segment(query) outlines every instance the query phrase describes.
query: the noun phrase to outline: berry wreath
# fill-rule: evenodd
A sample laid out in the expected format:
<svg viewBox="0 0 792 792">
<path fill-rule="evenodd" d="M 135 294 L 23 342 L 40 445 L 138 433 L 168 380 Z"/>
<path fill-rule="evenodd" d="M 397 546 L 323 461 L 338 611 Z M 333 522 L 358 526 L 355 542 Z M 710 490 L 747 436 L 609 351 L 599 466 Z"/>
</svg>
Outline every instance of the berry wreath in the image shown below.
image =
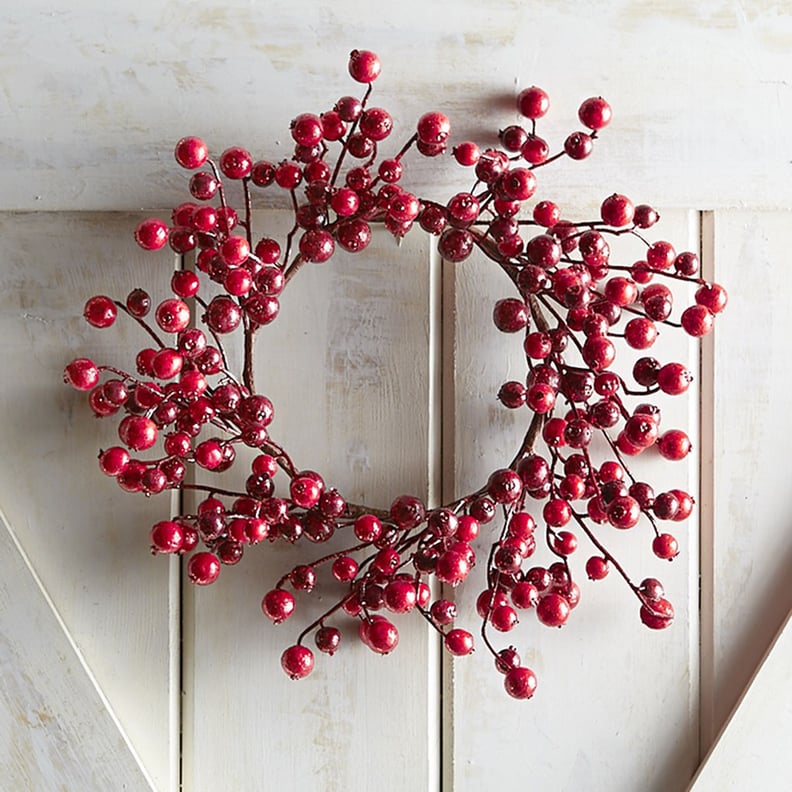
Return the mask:
<svg viewBox="0 0 792 792">
<path fill-rule="evenodd" d="M 681 460 L 692 450 L 688 435 L 679 429 L 660 430 L 661 414 L 653 396 L 685 394 L 693 377 L 685 365 L 640 356 L 627 378 L 615 372 L 616 338 L 633 350 L 650 350 L 661 326 L 677 328 L 696 338 L 708 334 L 727 301 L 725 289 L 700 277 L 698 256 L 641 236 L 660 219 L 654 209 L 616 193 L 602 200 L 598 221 L 563 220 L 557 204 L 543 199 L 524 212 L 537 189 L 537 170 L 560 158 L 585 159 L 611 118 L 611 108 L 601 96 L 584 100 L 577 115 L 585 130 L 571 133 L 556 154 L 535 129 L 549 107 L 548 95 L 535 85 L 518 93 L 517 109 L 527 123 L 508 126 L 499 133 L 500 147 L 483 149 L 469 140 L 452 147 L 452 159 L 473 172 L 473 186 L 442 204 L 416 196 L 401 186 L 405 155 L 412 149 L 429 158 L 447 153 L 451 122 L 440 111 L 420 117 L 415 132 L 394 155 L 381 159 L 379 150 L 394 126 L 387 110 L 368 105 L 381 62 L 373 52 L 354 50 L 349 61 L 350 77 L 367 87 L 361 99 L 346 95 L 320 116 L 303 112 L 290 123 L 295 155 L 278 163 L 254 159 L 244 147 L 227 148 L 215 162 L 201 139 L 187 136 L 176 144 L 175 160 L 192 174 L 188 186 L 193 200 L 175 207 L 170 225 L 153 217 L 139 224 L 134 237 L 144 250 L 194 254 L 195 267 L 174 272 L 170 296 L 157 304 L 150 323 L 151 296 L 136 288 L 122 302 L 100 294 L 87 300 L 83 316 L 95 328 L 111 327 L 120 312 L 140 325 L 154 344 L 137 353 L 135 374 L 81 357 L 66 365 L 65 382 L 85 393 L 96 416 L 123 415 L 117 428 L 121 444 L 99 452 L 99 468 L 125 491 L 151 495 L 171 489 L 194 490 L 202 497 L 195 511 L 155 524 L 149 533 L 153 553 L 188 554 L 189 580 L 202 587 L 216 580 L 223 565 L 236 565 L 248 548 L 264 541 L 323 543 L 339 532 L 348 547 L 306 561 L 285 573 L 263 597 L 262 610 L 276 625 L 294 616 L 297 592 L 311 592 L 324 572 L 344 585 L 344 594 L 301 631 L 280 662 L 294 680 L 309 675 L 315 665 L 308 639 L 323 653 L 334 655 L 343 637 L 332 617 L 344 613 L 356 620 L 358 637 L 372 651 L 386 655 L 396 647 L 400 633 L 388 614 L 418 613 L 440 634 L 447 652 L 461 657 L 474 651 L 474 634 L 457 625 L 454 600 L 431 594 L 430 578 L 453 588 L 465 580 L 485 544 L 486 583 L 476 602 L 483 645 L 491 652 L 508 694 L 521 700 L 533 696 L 537 679 L 513 647 L 496 649 L 490 629 L 507 634 L 518 622 L 518 611 L 533 611 L 541 625 L 563 626 L 581 597 L 569 561 L 582 537 L 595 548 L 584 564 L 588 579 L 601 580 L 613 568 L 638 600 L 640 619 L 650 629 L 668 628 L 675 614 L 659 580 L 649 577 L 636 584 L 605 544 L 608 529 L 628 530 L 645 520 L 652 528 L 652 552 L 662 560 L 676 557 L 678 541 L 658 523 L 685 521 L 694 507 L 692 496 L 678 488 L 656 494 L 651 485 L 635 478 L 626 460 L 652 448 L 667 460 Z M 517 294 L 496 301 L 492 315 L 499 331 L 523 334 L 526 380 L 504 382 L 496 396 L 505 408 L 531 411 L 531 419 L 515 455 L 475 491 L 432 509 L 411 494 L 396 497 L 388 511 L 349 502 L 316 471 L 300 469 L 269 431 L 274 405 L 253 383 L 254 338 L 279 315 L 279 295 L 304 265 L 327 262 L 337 246 L 356 254 L 368 246 L 375 223 L 401 239 L 415 223 L 435 237 L 442 258 L 458 264 L 477 250 L 507 275 Z M 253 233 L 250 190 L 274 185 L 290 195 L 294 224 L 283 242 Z M 233 467 L 239 446 L 255 449 L 250 472 L 240 492 L 185 480 L 188 464 L 210 475 Z M 612 262 L 609 242 L 627 234 L 645 244 L 645 257 L 627 266 Z M 235 333 L 245 344 L 242 372 L 229 371 L 223 338 Z M 672 321 L 674 280 L 696 286 L 693 301 Z M 222 292 L 205 301 L 200 290 L 207 279 L 221 285 Z M 242 192 L 240 212 L 230 205 L 226 190 L 236 183 Z M 541 541 L 553 562 L 543 566 L 530 561 Z M 141 456 L 161 442 L 162 453 L 152 460 Z"/>
</svg>

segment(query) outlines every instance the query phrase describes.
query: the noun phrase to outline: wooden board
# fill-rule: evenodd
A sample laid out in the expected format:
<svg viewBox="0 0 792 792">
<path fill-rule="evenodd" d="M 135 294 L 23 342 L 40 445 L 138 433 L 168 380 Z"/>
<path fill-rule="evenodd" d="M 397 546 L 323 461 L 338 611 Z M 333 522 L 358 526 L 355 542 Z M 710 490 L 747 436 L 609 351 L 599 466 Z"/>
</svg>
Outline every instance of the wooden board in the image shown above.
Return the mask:
<svg viewBox="0 0 792 792">
<path fill-rule="evenodd" d="M 792 201 L 787 141 L 792 102 L 792 11 L 788 4 L 770 1 L 741 3 L 633 0 L 581 3 L 565 0 L 543 5 L 502 0 L 475 2 L 405 0 L 386 9 L 343 0 L 330 6 L 306 0 L 286 6 L 243 0 L 135 0 L 108 5 L 100 0 L 83 0 L 55 10 L 45 0 L 30 0 L 24 4 L 5 4 L 0 16 L 5 44 L 1 57 L 4 179 L 0 183 L 0 209 L 129 209 L 181 202 L 184 178 L 172 162 L 173 144 L 184 134 L 204 135 L 216 155 L 230 145 L 248 145 L 256 156 L 278 160 L 290 154 L 288 124 L 298 113 L 328 110 L 339 96 L 362 91 L 346 74 L 348 52 L 355 47 L 374 50 L 383 57 L 383 72 L 375 87 L 376 104 L 388 108 L 397 119 L 392 150 L 396 152 L 424 111 L 443 109 L 455 124 L 454 142 L 470 138 L 494 144 L 498 129 L 518 120 L 512 103 L 519 89 L 535 83 L 549 91 L 554 106 L 540 127 L 555 151 L 578 125 L 576 111 L 583 98 L 603 93 L 616 113 L 590 162 L 560 169 L 556 195 L 568 204 L 600 185 L 603 199 L 613 189 L 667 206 L 709 208 L 744 205 L 784 207 Z M 409 157 L 410 180 L 422 193 L 440 197 L 457 190 L 460 170 L 444 160 Z M 281 207 L 285 196 L 274 189 L 264 199 Z"/>
<path fill-rule="evenodd" d="M 0 767 L 5 788 L 19 790 L 48 789 L 99 791 L 116 787 L 120 782 L 131 792 L 154 792 L 154 782 L 146 772 L 91 673 L 9 524 L 0 511 L 0 557 L 3 573 L 0 589 L 0 740 L 3 746 Z"/>
<path fill-rule="evenodd" d="M 788 499 L 789 475 L 785 442 L 778 442 L 792 431 L 788 385 L 788 341 L 792 328 L 786 268 L 787 241 L 792 215 L 788 212 L 742 211 L 716 212 L 709 226 L 709 243 L 713 249 L 716 278 L 728 286 L 730 300 L 727 314 L 714 333 L 713 372 L 712 537 L 713 584 L 702 603 L 711 612 L 713 641 L 708 666 L 712 681 L 711 698 L 705 701 L 705 715 L 711 719 L 710 743 L 730 713 L 792 605 L 788 574 L 792 563 L 792 508 Z"/>
<path fill-rule="evenodd" d="M 203 591 L 186 583 L 184 778 L 190 790 L 257 788 L 263 777 L 271 787 L 329 790 L 366 789 L 381 785 L 383 768 L 399 766 L 400 787 L 433 790 L 439 784 L 439 666 L 436 640 L 417 613 L 395 618 L 400 632 L 400 646 L 388 658 L 375 655 L 356 640 L 356 621 L 344 616 L 329 619 L 345 633 L 341 650 L 332 659 L 316 651 L 316 668 L 309 678 L 295 683 L 280 670 L 280 653 L 294 642 L 300 630 L 330 606 L 341 589 L 333 584 L 325 567 L 317 573 L 326 593 L 298 598 L 298 610 L 290 620 L 275 628 L 260 612 L 261 598 L 293 565 L 329 553 L 327 547 L 302 541 L 294 549 L 281 541 L 252 548 L 236 567 L 223 570 L 218 581 Z M 257 389 L 271 398 L 276 408 L 271 435 L 286 447 L 298 466 L 318 471 L 351 501 L 386 509 L 399 494 L 433 495 L 439 473 L 434 457 L 433 359 L 437 336 L 433 283 L 437 277 L 425 237 L 414 234 L 399 247 L 389 234 L 379 230 L 365 256 L 339 255 L 325 265 L 306 265 L 284 293 L 278 321 L 260 331 L 256 364 Z M 284 227 L 289 218 L 268 213 L 259 219 L 270 234 Z M 238 461 L 233 478 L 238 487 L 250 469 Z M 332 542 L 334 550 L 350 545 L 347 531 Z"/>
<path fill-rule="evenodd" d="M 178 603 L 171 602 L 169 560 L 150 558 L 148 533 L 152 524 L 170 514 L 169 495 L 148 498 L 127 494 L 100 472 L 96 460 L 99 448 L 117 444 L 116 420 L 95 420 L 84 395 L 63 384 L 62 369 L 75 357 L 90 356 L 100 362 L 133 368 L 135 351 L 145 342 L 141 330 L 122 320 L 103 332 L 90 328 L 81 317 L 85 299 L 100 292 L 123 298 L 141 282 L 164 295 L 173 262 L 166 254 L 155 262 L 143 255 L 130 236 L 140 217 L 130 214 L 30 214 L 0 215 L 0 357 L 4 372 L 0 394 L 0 444 L 6 459 L 0 470 L 0 502 L 66 625 L 159 789 L 166 790 L 177 772 L 178 728 L 173 711 L 178 689 L 171 638 Z"/>
<path fill-rule="evenodd" d="M 681 556 L 672 564 L 656 559 L 651 552 L 652 531 L 644 519 L 632 531 L 601 530 L 601 538 L 637 581 L 648 576 L 661 578 L 677 612 L 674 625 L 664 633 L 647 630 L 638 620 L 639 603 L 613 570 L 603 582 L 588 582 L 582 565 L 594 550 L 581 534 L 580 547 L 570 562 L 583 594 L 580 603 L 562 630 L 544 628 L 530 611 L 521 613 L 521 624 L 510 634 L 489 631 L 497 650 L 514 644 L 539 678 L 537 692 L 529 703 L 509 700 L 489 652 L 481 644 L 473 657 L 455 660 L 446 691 L 449 703 L 446 720 L 454 735 L 445 752 L 447 783 L 454 791 L 502 788 L 530 779 L 531 785 L 542 789 L 670 790 L 683 788 L 697 763 L 698 653 L 698 532 L 696 518 L 672 529 L 680 540 Z M 526 427 L 526 412 L 502 408 L 494 398 L 502 381 L 524 377 L 525 368 L 520 337 L 500 334 L 489 319 L 494 301 L 513 292 L 507 278 L 485 262 L 469 260 L 453 269 L 449 299 L 454 314 L 455 342 L 453 393 L 445 394 L 455 409 L 452 442 L 454 489 L 465 493 L 482 485 L 491 471 L 511 459 Z M 676 486 L 697 494 L 698 458 L 671 464 L 647 453 L 634 461 L 635 477 L 652 482 L 657 492 Z M 697 249 L 697 215 L 663 211 L 663 220 L 651 233 L 651 239 L 669 238 L 680 249 Z M 698 371 L 696 347 L 678 332 L 662 331 L 651 353 L 663 361 L 677 360 Z M 688 427 L 696 447 L 698 419 L 696 399 L 661 398 L 663 427 Z M 466 585 L 457 592 L 463 619 L 477 626 L 473 601 L 482 587 L 485 563 L 482 549 L 478 587 Z M 616 240 L 612 246 L 614 263 L 637 260 L 642 248 L 632 240 Z M 540 565 L 553 561 L 539 536 L 533 562 Z M 542 505 L 529 501 L 529 508 L 540 522 Z M 616 361 L 630 360 L 630 353 L 620 345 Z M 570 217 L 590 216 L 590 209 L 571 213 Z M 652 750 L 645 749 L 650 730 Z M 489 532 L 501 529 L 497 519 Z"/>
<path fill-rule="evenodd" d="M 705 759 L 689 788 L 690 792 L 708 792 L 712 790 L 741 790 L 752 788 L 771 790 L 786 790 L 792 780 L 792 756 L 789 751 L 789 737 L 792 732 L 792 617 L 788 616 L 782 627 L 709 754 Z"/>
</svg>

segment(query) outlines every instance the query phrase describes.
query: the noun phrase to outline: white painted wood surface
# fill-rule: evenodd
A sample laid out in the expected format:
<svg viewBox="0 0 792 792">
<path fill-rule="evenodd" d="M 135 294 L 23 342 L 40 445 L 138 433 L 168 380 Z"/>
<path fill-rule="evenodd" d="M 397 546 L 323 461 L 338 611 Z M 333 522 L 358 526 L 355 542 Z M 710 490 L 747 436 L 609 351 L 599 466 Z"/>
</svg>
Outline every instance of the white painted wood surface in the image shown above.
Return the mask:
<svg viewBox="0 0 792 792">
<path fill-rule="evenodd" d="M 142 282 L 164 291 L 169 279 L 168 267 L 152 268 L 129 234 L 140 218 L 136 215 L 32 214 L 0 215 L 0 359 L 3 369 L 0 391 L 0 447 L 4 451 L 0 472 L 0 503 L 71 634 L 159 789 L 169 789 L 179 742 L 172 711 L 178 689 L 169 637 L 179 614 L 170 600 L 169 563 L 164 559 L 152 559 L 148 551 L 148 532 L 155 521 L 170 515 L 169 495 L 148 499 L 127 494 L 101 473 L 95 461 L 99 448 L 117 444 L 116 423 L 94 419 L 85 397 L 62 384 L 62 371 L 72 358 L 89 354 L 99 361 L 134 366 L 134 353 L 145 337 L 135 325 L 121 321 L 103 333 L 90 329 L 81 316 L 85 299 L 95 293 L 124 296 Z"/>
<path fill-rule="evenodd" d="M 518 628 L 507 634 L 488 631 L 496 649 L 514 645 L 539 678 L 536 694 L 529 704 L 508 700 L 490 654 L 482 645 L 473 657 L 454 661 L 449 718 L 453 724 L 453 750 L 447 754 L 454 791 L 504 788 L 529 778 L 536 788 L 558 790 L 664 791 L 684 788 L 698 761 L 698 531 L 695 517 L 686 523 L 659 523 L 679 538 L 681 554 L 672 564 L 651 554 L 652 529 L 645 519 L 628 532 L 601 526 L 595 533 L 637 583 L 649 576 L 660 578 L 676 610 L 675 623 L 665 632 L 650 631 L 639 622 L 639 602 L 613 569 L 603 581 L 589 582 L 584 570 L 585 560 L 598 552 L 578 529 L 579 547 L 569 564 L 582 592 L 580 603 L 561 630 L 541 626 L 532 611 L 521 612 Z M 511 459 L 530 419 L 529 411 L 504 409 L 494 398 L 502 382 L 526 375 L 520 335 L 502 335 L 491 322 L 491 306 L 499 297 L 512 296 L 513 288 L 502 272 L 483 261 L 467 261 L 453 269 L 455 325 L 455 435 L 452 453 L 455 488 L 462 493 L 483 485 L 482 476 Z M 667 463 L 656 454 L 646 453 L 627 462 L 636 479 L 650 481 L 657 491 L 679 486 L 698 497 L 697 464 Z M 650 232 L 650 239 L 670 239 L 678 249 L 698 250 L 698 218 L 694 213 L 662 212 L 662 221 Z M 695 394 L 690 398 L 654 397 L 662 412 L 662 427 L 691 428 L 695 447 L 698 412 Z M 678 333 L 665 330 L 649 352 L 663 362 L 678 361 L 698 371 L 697 347 Z M 458 590 L 461 609 L 479 633 L 474 600 L 483 586 L 485 559 L 481 559 L 477 584 Z M 537 550 L 530 562 L 545 566 L 556 560 L 543 544 L 540 502 L 529 499 L 527 507 L 537 519 Z M 641 256 L 642 246 L 635 240 L 613 240 L 611 262 L 630 264 Z M 629 371 L 632 359 L 642 356 L 618 344 L 619 371 Z M 591 216 L 592 207 L 569 213 L 571 218 Z M 653 751 L 646 751 L 647 732 L 651 733 Z M 640 397 L 627 397 L 627 404 L 640 404 Z M 591 446 L 594 460 L 603 449 Z M 489 530 L 500 531 L 500 519 Z M 545 451 L 540 439 L 536 451 Z"/>
<path fill-rule="evenodd" d="M 279 158 L 288 154 L 288 122 L 301 111 L 320 112 L 357 87 L 346 75 L 346 56 L 353 47 L 373 49 L 383 55 L 384 69 L 376 88 L 377 102 L 392 110 L 400 137 L 407 137 L 419 115 L 434 107 L 447 110 L 460 137 L 494 140 L 497 129 L 515 119 L 512 100 L 519 88 L 535 82 L 550 92 L 554 108 L 544 127 L 556 150 L 575 127 L 579 101 L 602 92 L 612 102 L 616 116 L 596 155 L 585 167 L 562 167 L 554 191 L 568 204 L 597 185 L 669 206 L 708 208 L 739 205 L 786 207 L 792 200 L 787 143 L 792 100 L 792 12 L 785 0 L 705 0 L 696 4 L 685 0 L 598 0 L 583 5 L 572 0 L 542 4 L 517 0 L 374 3 L 299 1 L 287 5 L 257 0 L 124 0 L 112 4 L 91 0 L 55 5 L 45 0 L 29 0 L 0 9 L 3 141 L 4 178 L 0 186 L 0 209 L 125 209 L 181 202 L 183 177 L 172 167 L 172 143 L 184 134 L 202 134 L 217 153 L 229 145 L 249 145 L 258 156 Z M 436 161 L 411 158 L 421 190 L 444 194 L 458 183 L 458 171 Z"/>
<path fill-rule="evenodd" d="M 0 511 L 0 556 L 3 572 L 0 594 L 0 739 L 4 751 L 0 764 L 3 787 L 8 790 L 61 789 L 95 791 L 117 788 L 120 778 L 129 792 L 154 791 L 154 782 L 143 768 L 106 699 L 76 646 L 11 527 Z"/>
<path fill-rule="evenodd" d="M 713 790 L 735 791 L 756 788 L 758 778 L 762 781 L 761 789 L 771 792 L 787 790 L 792 782 L 792 756 L 788 749 L 789 737 L 792 733 L 792 613 L 787 618 L 742 696 L 736 708 L 690 786 L 690 792 L 709 792 Z"/>
<path fill-rule="evenodd" d="M 792 223 L 791 213 L 745 210 L 715 213 L 712 242 L 717 277 L 729 286 L 730 296 L 728 320 L 720 323 L 714 334 L 713 385 L 715 396 L 713 465 L 714 491 L 712 518 L 712 588 L 705 593 L 712 603 L 712 702 L 704 702 L 712 708 L 712 738 L 726 720 L 792 605 L 792 590 L 789 583 L 792 566 L 792 506 L 789 500 L 789 464 L 784 439 L 792 432 L 789 391 L 790 381 L 787 341 L 792 333 L 792 315 L 789 311 L 791 291 L 787 277 L 788 236 Z"/>
<path fill-rule="evenodd" d="M 357 543 L 348 528 L 326 545 L 266 543 L 249 549 L 237 567 L 224 569 L 218 582 L 205 591 L 187 587 L 185 649 L 185 782 L 189 790 L 254 789 L 265 776 L 270 787 L 330 792 L 383 787 L 383 770 L 398 767 L 398 787 L 434 791 L 439 782 L 439 668 L 437 643 L 418 614 L 393 617 L 401 636 L 397 650 L 387 658 L 374 654 L 357 641 L 357 620 L 340 614 L 327 621 L 343 631 L 341 648 L 332 659 L 315 650 L 315 669 L 309 679 L 294 683 L 280 670 L 280 655 L 310 622 L 333 604 L 340 590 L 325 565 L 316 571 L 325 593 L 297 596 L 298 611 L 284 624 L 275 627 L 261 614 L 260 600 L 290 568 Z M 399 247 L 388 233 L 378 233 L 364 256 L 338 255 L 325 265 L 307 265 L 284 293 L 278 321 L 259 331 L 256 384 L 276 405 L 271 434 L 300 468 L 317 470 L 350 501 L 386 509 L 398 494 L 431 495 L 441 471 L 434 456 L 437 412 L 434 406 L 435 297 L 428 239 L 413 234 Z M 258 215 L 259 232 L 279 236 L 290 216 Z M 226 478 L 239 488 L 250 470 L 240 458 Z"/>
<path fill-rule="evenodd" d="M 276 664 L 288 625 L 270 630 L 258 612 L 259 597 L 275 573 L 261 553 L 226 573 L 214 590 L 188 591 L 184 659 L 184 789 L 256 788 L 262 778 L 299 780 L 305 789 L 360 789 L 409 775 L 414 788 L 432 788 L 444 765 L 449 789 L 480 789 L 518 776 L 507 743 L 522 761 L 529 745 L 550 788 L 566 789 L 584 776 L 588 789 L 614 789 L 648 777 L 656 789 L 682 789 L 733 706 L 789 608 L 790 512 L 784 437 L 789 434 L 787 234 L 792 193 L 787 132 L 792 126 L 792 10 L 783 2 L 605 0 L 588 4 L 405 2 L 387 7 L 302 2 L 281 8 L 259 1 L 74 2 L 60 8 L 35 0 L 1 9 L 0 175 L 0 353 L 2 357 L 0 501 L 80 650 L 159 790 L 175 790 L 178 776 L 178 592 L 166 560 L 148 558 L 145 532 L 171 508 L 165 500 L 128 496 L 97 472 L 92 456 L 114 433 L 58 382 L 68 358 L 101 349 L 114 359 L 133 354 L 138 337 L 124 331 L 89 332 L 79 318 L 84 298 L 97 290 L 121 294 L 138 284 L 167 283 L 168 272 L 137 253 L 129 238 L 134 215 L 72 214 L 67 209 L 132 211 L 184 201 L 186 178 L 172 163 L 172 143 L 184 134 L 202 134 L 215 152 L 237 142 L 273 159 L 288 155 L 288 121 L 303 110 L 319 111 L 356 87 L 345 74 L 346 53 L 355 46 L 377 50 L 385 66 L 374 95 L 396 116 L 399 140 L 427 108 L 445 109 L 456 135 L 495 143 L 495 130 L 515 120 L 511 102 L 518 89 L 533 82 L 549 90 L 554 106 L 543 130 L 557 146 L 573 127 L 580 98 L 602 92 L 614 105 L 615 117 L 589 161 L 547 169 L 547 192 L 568 208 L 618 190 L 667 208 L 706 210 L 704 249 L 732 300 L 704 358 L 701 456 L 704 461 L 701 628 L 697 627 L 695 535 L 665 578 L 679 613 L 673 633 L 651 634 L 637 624 L 628 593 L 612 579 L 588 587 L 576 621 L 557 633 L 519 627 L 541 677 L 539 694 L 528 706 L 506 700 L 483 654 L 441 667 L 434 642 L 419 629 L 404 631 L 398 654 L 382 660 L 360 648 L 321 662 L 313 680 L 289 684 Z M 292 434 L 314 425 L 318 452 L 304 455 L 350 490 L 385 504 L 399 486 L 438 495 L 441 470 L 457 485 L 482 479 L 508 431 L 492 402 L 471 401 L 462 384 L 475 381 L 485 397 L 500 376 L 501 338 L 492 339 L 477 289 L 500 296 L 500 279 L 488 280 L 474 262 L 459 283 L 445 269 L 445 342 L 456 307 L 456 401 L 445 425 L 493 431 L 487 446 L 465 453 L 464 434 L 437 447 L 439 375 L 450 363 L 438 356 L 438 267 L 425 240 L 410 238 L 390 265 L 400 290 L 388 312 L 374 256 L 328 266 L 294 281 L 312 331 L 324 328 L 323 344 L 311 350 L 289 310 L 271 328 L 283 372 L 271 389 Z M 467 180 L 450 163 L 412 158 L 407 178 L 418 189 L 443 198 Z M 383 422 L 402 448 L 391 470 L 382 461 L 393 445 L 375 440 Z M 664 212 L 675 238 L 695 232 L 683 212 Z M 345 324 L 346 312 L 363 294 L 370 309 L 357 325 Z M 314 399 L 302 414 L 291 409 L 294 390 Z M 388 332 L 410 327 L 402 350 Z M 312 359 L 312 372 L 292 365 L 297 354 Z M 437 684 L 446 692 L 441 726 Z M 414 432 L 415 453 L 406 454 L 407 432 Z M 370 366 L 386 353 L 393 368 Z M 281 201 L 273 191 L 261 205 Z"/>
</svg>

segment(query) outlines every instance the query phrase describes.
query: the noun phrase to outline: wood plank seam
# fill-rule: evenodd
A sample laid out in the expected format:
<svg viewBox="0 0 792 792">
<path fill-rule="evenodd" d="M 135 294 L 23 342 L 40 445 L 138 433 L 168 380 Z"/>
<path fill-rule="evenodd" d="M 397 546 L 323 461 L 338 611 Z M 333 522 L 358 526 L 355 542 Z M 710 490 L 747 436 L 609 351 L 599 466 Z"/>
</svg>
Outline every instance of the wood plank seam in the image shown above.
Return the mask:
<svg viewBox="0 0 792 792">
<path fill-rule="evenodd" d="M 714 516 L 715 490 L 714 427 L 714 341 L 711 335 L 702 339 L 700 358 L 700 501 L 700 538 L 699 613 L 700 635 L 699 692 L 699 757 L 706 755 L 714 738 L 714 657 L 715 627 L 714 602 L 715 558 L 714 547 L 715 535 Z M 714 212 L 702 210 L 700 228 L 701 275 L 708 280 L 714 279 L 715 267 Z"/>
</svg>

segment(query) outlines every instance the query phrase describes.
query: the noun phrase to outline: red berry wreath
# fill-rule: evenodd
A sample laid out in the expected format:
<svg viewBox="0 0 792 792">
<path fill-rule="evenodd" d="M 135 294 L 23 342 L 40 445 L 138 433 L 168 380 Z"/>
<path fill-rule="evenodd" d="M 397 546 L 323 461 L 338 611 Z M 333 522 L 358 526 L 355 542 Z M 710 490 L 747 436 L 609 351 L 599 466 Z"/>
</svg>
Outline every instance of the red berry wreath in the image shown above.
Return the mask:
<svg viewBox="0 0 792 792">
<path fill-rule="evenodd" d="M 507 634 L 517 623 L 519 611 L 533 610 L 542 625 L 565 624 L 581 595 L 570 559 L 582 541 L 594 548 L 584 567 L 590 580 L 601 580 L 614 568 L 638 600 L 641 621 L 653 630 L 670 626 L 674 611 L 659 581 L 649 577 L 636 585 L 606 546 L 608 531 L 650 525 L 654 555 L 670 560 L 678 553 L 677 540 L 659 524 L 685 521 L 694 506 L 691 496 L 678 488 L 658 493 L 635 477 L 627 460 L 653 448 L 668 460 L 682 460 L 692 449 L 686 433 L 663 428 L 655 394 L 682 395 L 692 377 L 683 364 L 642 356 L 625 376 L 614 369 L 618 343 L 639 351 L 651 349 L 660 326 L 679 328 L 693 337 L 707 334 L 728 300 L 724 288 L 700 278 L 698 256 L 640 236 L 659 220 L 655 210 L 616 193 L 602 200 L 600 219 L 582 222 L 563 219 L 555 202 L 533 202 L 539 169 L 560 158 L 584 159 L 611 118 L 611 107 L 600 97 L 584 100 L 577 115 L 585 130 L 571 133 L 556 154 L 537 133 L 537 122 L 548 112 L 549 96 L 536 86 L 519 92 L 516 108 L 526 121 L 500 131 L 500 149 L 462 141 L 450 150 L 457 163 L 471 171 L 472 186 L 441 203 L 416 196 L 402 186 L 406 155 L 442 156 L 448 151 L 451 123 L 440 111 L 423 114 L 408 142 L 388 156 L 379 154 L 394 125 L 387 110 L 368 104 L 381 62 L 371 51 L 353 51 L 348 66 L 353 79 L 368 86 L 361 100 L 347 95 L 320 116 L 304 112 L 290 123 L 295 155 L 278 163 L 257 160 L 244 147 L 227 148 L 215 162 L 201 138 L 185 136 L 175 147 L 176 162 L 190 171 L 191 201 L 175 207 L 171 222 L 147 218 L 134 233 L 145 250 L 169 248 L 185 257 L 185 266 L 172 276 L 172 295 L 155 305 L 146 291 L 134 289 L 123 302 L 102 295 L 88 299 L 84 316 L 91 326 L 109 328 L 120 310 L 144 329 L 151 344 L 137 353 L 135 373 L 80 357 L 66 366 L 65 381 L 85 392 L 96 416 L 122 415 L 118 428 L 121 444 L 100 452 L 99 467 L 125 490 L 150 495 L 178 487 L 204 493 L 195 513 L 156 523 L 149 534 L 153 552 L 189 555 L 188 575 L 198 585 L 210 584 L 252 546 L 267 541 L 323 543 L 338 532 L 348 546 L 289 569 L 262 599 L 263 614 L 277 624 L 294 617 L 296 592 L 311 592 L 328 575 L 345 585 L 344 594 L 303 630 L 282 656 L 282 667 L 291 678 L 307 677 L 315 663 L 308 641 L 331 656 L 343 641 L 333 616 L 342 612 L 358 620 L 358 638 L 374 652 L 385 654 L 396 648 L 400 636 L 392 616 L 415 611 L 440 634 L 449 653 L 462 656 L 473 652 L 474 635 L 456 624 L 457 608 L 449 598 L 432 599 L 430 576 L 451 588 L 463 583 L 475 563 L 486 564 L 486 587 L 476 599 L 482 639 L 513 698 L 531 698 L 537 681 L 513 647 L 497 650 L 490 629 Z M 530 424 L 515 453 L 475 491 L 431 508 L 409 493 L 397 496 L 387 511 L 349 502 L 317 472 L 301 469 L 269 431 L 274 407 L 253 383 L 254 337 L 279 316 L 279 295 L 303 266 L 326 262 L 338 247 L 361 253 L 370 242 L 374 223 L 400 238 L 416 224 L 435 237 L 443 258 L 459 264 L 477 250 L 503 271 L 514 287 L 514 295 L 496 301 L 492 316 L 501 332 L 522 334 L 527 371 L 524 380 L 504 382 L 497 395 L 504 408 L 532 411 Z M 252 227 L 251 190 L 274 186 L 289 193 L 295 221 L 284 241 L 258 235 Z M 233 492 L 212 485 L 212 474 L 232 468 L 239 446 L 257 449 L 243 489 Z M 645 259 L 629 264 L 615 262 L 610 243 L 626 235 L 645 241 Z M 244 370 L 229 371 L 223 339 L 234 332 L 244 339 Z M 697 283 L 694 301 L 675 319 L 671 281 Z M 191 463 L 206 473 L 204 482 L 187 485 L 184 474 Z M 222 285 L 224 292 L 205 301 L 201 291 L 206 279 Z M 534 565 L 532 558 L 541 543 L 549 563 Z M 229 201 L 231 189 L 242 195 L 236 210 Z M 186 256 L 194 256 L 194 271 L 186 267 Z"/>
</svg>

